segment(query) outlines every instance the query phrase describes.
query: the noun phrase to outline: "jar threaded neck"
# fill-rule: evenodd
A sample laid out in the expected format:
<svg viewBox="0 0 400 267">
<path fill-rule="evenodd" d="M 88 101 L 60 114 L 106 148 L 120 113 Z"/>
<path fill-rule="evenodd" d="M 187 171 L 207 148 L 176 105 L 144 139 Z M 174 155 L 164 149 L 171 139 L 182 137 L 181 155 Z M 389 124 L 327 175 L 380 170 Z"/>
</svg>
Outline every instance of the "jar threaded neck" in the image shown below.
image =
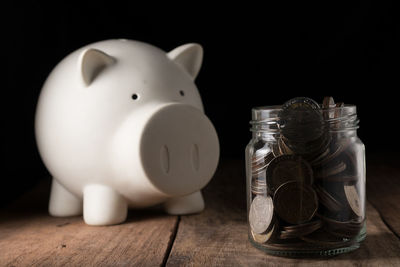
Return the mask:
<svg viewBox="0 0 400 267">
<path fill-rule="evenodd" d="M 322 126 L 327 128 L 331 132 L 340 132 L 357 130 L 359 126 L 359 120 L 357 114 L 355 105 L 344 105 L 346 106 L 326 109 L 321 108 L 319 111 L 323 119 Z M 283 127 L 284 123 L 280 117 L 280 113 L 282 110 L 280 106 L 266 106 L 264 107 L 257 107 L 252 109 L 252 119 L 250 122 L 251 126 L 250 131 L 263 133 L 270 134 L 275 134 L 279 133 Z"/>
</svg>

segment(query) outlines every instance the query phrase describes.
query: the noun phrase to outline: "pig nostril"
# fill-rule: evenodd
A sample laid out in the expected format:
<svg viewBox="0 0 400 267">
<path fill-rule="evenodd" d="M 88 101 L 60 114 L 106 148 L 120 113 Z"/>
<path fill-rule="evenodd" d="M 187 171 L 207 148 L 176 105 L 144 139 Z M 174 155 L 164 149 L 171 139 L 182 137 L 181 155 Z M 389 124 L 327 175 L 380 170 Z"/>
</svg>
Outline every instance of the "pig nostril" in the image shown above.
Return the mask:
<svg viewBox="0 0 400 267">
<path fill-rule="evenodd" d="M 193 144 L 191 148 L 191 159 L 192 165 L 194 170 L 197 171 L 199 170 L 199 149 L 197 144 Z"/>
<path fill-rule="evenodd" d="M 167 146 L 165 145 L 161 147 L 160 153 L 160 157 L 161 167 L 165 174 L 168 174 L 169 172 L 170 166 L 169 151 Z"/>
</svg>

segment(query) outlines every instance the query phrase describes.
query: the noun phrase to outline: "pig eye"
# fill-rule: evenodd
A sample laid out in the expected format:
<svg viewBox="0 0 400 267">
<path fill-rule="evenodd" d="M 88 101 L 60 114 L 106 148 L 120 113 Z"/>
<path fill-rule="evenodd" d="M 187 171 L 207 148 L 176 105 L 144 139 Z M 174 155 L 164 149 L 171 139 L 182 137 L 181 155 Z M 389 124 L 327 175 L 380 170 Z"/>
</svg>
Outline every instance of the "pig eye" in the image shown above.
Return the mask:
<svg viewBox="0 0 400 267">
<path fill-rule="evenodd" d="M 134 100 L 138 100 L 139 99 L 139 95 L 138 94 L 134 94 L 130 97 Z"/>
<path fill-rule="evenodd" d="M 180 90 L 179 93 L 181 96 L 184 96 L 185 94 L 183 90 Z"/>
</svg>

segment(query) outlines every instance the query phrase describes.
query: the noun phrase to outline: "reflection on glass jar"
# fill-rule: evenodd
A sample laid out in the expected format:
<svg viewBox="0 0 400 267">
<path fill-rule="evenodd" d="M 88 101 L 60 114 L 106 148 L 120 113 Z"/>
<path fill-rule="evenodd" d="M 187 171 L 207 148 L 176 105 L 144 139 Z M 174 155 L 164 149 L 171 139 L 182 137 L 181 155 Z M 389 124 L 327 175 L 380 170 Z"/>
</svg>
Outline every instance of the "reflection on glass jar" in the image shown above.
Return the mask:
<svg viewBox="0 0 400 267">
<path fill-rule="evenodd" d="M 249 230 L 249 238 L 253 245 L 271 254 L 286 256 L 307 256 L 334 255 L 354 250 L 366 236 L 365 222 L 365 151 L 363 143 L 357 136 L 358 120 L 355 105 L 334 104 L 333 98 L 325 98 L 321 106 L 309 98 L 294 98 L 283 105 L 254 108 L 252 112 L 251 130 L 253 134 L 252 139 L 246 149 L 247 203 Z"/>
</svg>

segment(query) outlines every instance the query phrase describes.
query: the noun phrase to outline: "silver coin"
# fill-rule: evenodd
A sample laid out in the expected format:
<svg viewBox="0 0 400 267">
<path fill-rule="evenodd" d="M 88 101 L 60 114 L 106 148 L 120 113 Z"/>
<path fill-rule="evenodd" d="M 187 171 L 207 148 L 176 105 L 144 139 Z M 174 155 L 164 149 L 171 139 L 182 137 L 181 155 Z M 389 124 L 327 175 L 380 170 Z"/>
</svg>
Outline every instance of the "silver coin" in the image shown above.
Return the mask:
<svg viewBox="0 0 400 267">
<path fill-rule="evenodd" d="M 252 181 L 252 186 L 255 187 L 264 187 L 266 186 L 266 182 L 264 178 L 264 180 L 261 178 L 253 178 Z"/>
<path fill-rule="evenodd" d="M 358 195 L 357 189 L 355 185 L 344 185 L 344 190 L 346 197 L 347 200 L 352 210 L 357 216 L 362 217 L 363 215 L 363 209 L 359 194 Z"/>
<path fill-rule="evenodd" d="M 253 155 L 251 165 L 252 175 L 254 178 L 263 177 L 265 176 L 265 171 L 267 167 L 270 162 L 274 157 L 273 153 L 271 152 L 266 153 L 268 154 L 255 155 L 257 154 Z"/>
<path fill-rule="evenodd" d="M 260 149 L 257 154 L 256 152 L 252 157 L 251 164 L 253 168 L 253 170 L 255 169 L 259 169 L 265 166 L 266 165 L 265 161 L 265 157 L 268 155 L 265 153 L 260 152 L 259 153 Z"/>
<path fill-rule="evenodd" d="M 255 151 L 253 155 L 253 159 L 260 159 L 264 157 L 268 154 L 269 150 L 270 149 L 266 146 L 263 147 Z"/>
<path fill-rule="evenodd" d="M 251 183 L 251 190 L 254 195 L 266 195 L 267 191 L 265 178 L 261 177 L 253 177 Z"/>
<path fill-rule="evenodd" d="M 267 233 L 263 234 L 258 234 L 253 231 L 251 231 L 252 236 L 254 241 L 256 241 L 258 243 L 265 243 L 270 239 L 273 234 L 275 230 L 275 225 L 274 225 L 271 230 Z"/>
<path fill-rule="evenodd" d="M 261 177 L 265 176 L 265 172 L 267 167 L 267 165 L 266 165 L 259 167 L 255 167 L 252 171 L 252 176 L 255 177 Z"/>
<path fill-rule="evenodd" d="M 249 223 L 252 231 L 258 234 L 265 233 L 269 228 L 273 219 L 273 202 L 271 197 L 265 196 L 257 195 L 253 200 L 250 207 L 249 216 Z"/>
</svg>

